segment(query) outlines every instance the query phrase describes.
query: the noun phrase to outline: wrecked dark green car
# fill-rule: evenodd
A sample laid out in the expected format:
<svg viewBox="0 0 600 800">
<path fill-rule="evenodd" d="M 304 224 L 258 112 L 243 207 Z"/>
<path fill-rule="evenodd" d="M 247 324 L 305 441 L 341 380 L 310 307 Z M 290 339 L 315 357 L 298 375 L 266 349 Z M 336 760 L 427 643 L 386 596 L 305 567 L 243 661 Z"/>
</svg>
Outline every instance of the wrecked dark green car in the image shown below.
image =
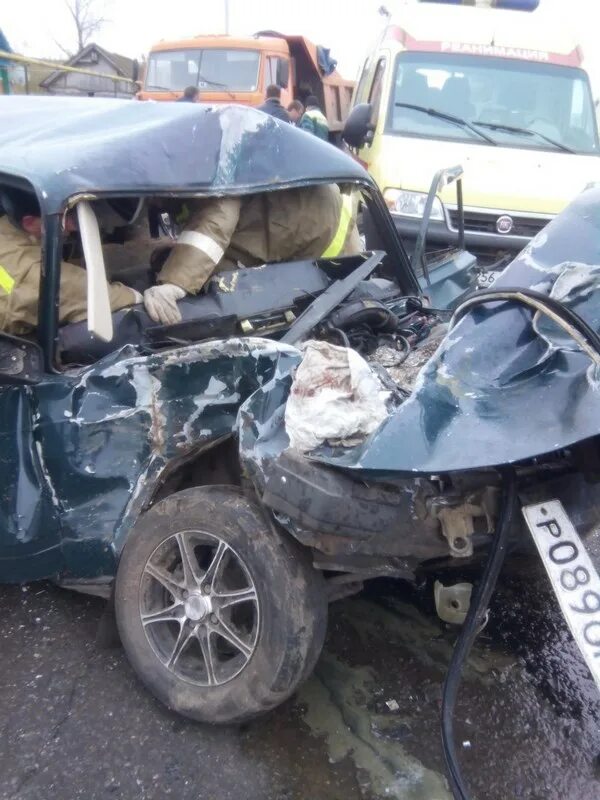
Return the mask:
<svg viewBox="0 0 600 800">
<path fill-rule="evenodd" d="M 37 336 L 17 338 L 0 333 L 0 579 L 8 583 L 49 578 L 63 586 L 105 597 L 114 602 L 120 635 L 133 666 L 150 689 L 170 707 L 195 718 L 215 722 L 240 720 L 278 705 L 309 674 L 320 651 L 325 632 L 328 592 L 322 570 L 314 568 L 311 552 L 281 530 L 255 501 L 254 489 L 241 470 L 235 431 L 238 408 L 253 392 L 296 364 L 297 349 L 278 340 L 295 328 L 299 336 L 320 323 L 351 294 L 370 327 L 385 326 L 390 308 L 413 296 L 414 310 L 420 309 L 419 287 L 380 195 L 364 169 L 340 151 L 252 109 L 111 101 L 13 97 L 0 100 L 5 124 L 0 135 L 0 185 L 36 193 L 43 215 L 43 272 L 40 284 Z M 321 182 L 351 185 L 362 192 L 388 251 L 332 261 L 302 261 L 220 273 L 201 295 L 181 301 L 183 322 L 169 328 L 154 325 L 140 305 L 110 315 L 106 276 L 137 285 L 148 279 L 149 236 L 138 246 L 118 230 L 147 227 L 147 202 L 206 195 L 279 190 Z M 66 250 L 76 248 L 88 275 L 88 322 L 58 326 L 59 269 Z M 74 244 L 63 230 L 66 211 L 76 210 L 80 232 Z M 106 226 L 106 208 L 120 212 L 121 226 Z M 172 234 L 168 218 L 161 214 L 157 222 L 164 235 Z M 337 336 L 344 340 L 344 323 L 338 321 Z M 428 315 L 424 311 L 419 324 L 425 331 Z"/>
<path fill-rule="evenodd" d="M 120 636 L 132 665 L 150 690 L 168 706 L 197 720 L 233 723 L 266 711 L 286 699 L 313 668 L 324 640 L 328 601 L 355 592 L 371 577 L 394 576 L 415 582 L 435 578 L 437 613 L 475 635 L 484 620 L 488 568 L 471 604 L 469 584 L 479 572 L 483 555 L 522 546 L 528 525 L 557 592 L 570 599 L 570 625 L 594 673 L 600 646 L 600 581 L 579 539 L 597 530 L 600 472 L 597 441 L 600 356 L 599 191 L 588 192 L 548 226 L 489 288 L 462 301 L 449 328 L 446 314 L 428 306 L 379 192 L 359 165 L 333 147 L 249 108 L 6 97 L 0 103 L 6 124 L 0 138 L 0 185 L 35 192 L 43 212 L 43 258 L 37 339 L 0 336 L 0 579 L 14 582 L 48 578 L 66 587 L 105 596 L 114 605 Z M 174 198 L 273 191 L 321 182 L 350 186 L 361 193 L 382 250 L 334 260 L 295 261 L 219 273 L 200 295 L 179 302 L 183 322 L 167 327 L 154 325 L 140 305 L 110 315 L 106 275 L 142 288 L 153 280 L 149 254 L 156 241 L 129 235 Z M 88 321 L 58 326 L 59 268 L 66 249 L 80 247 L 88 278 Z M 458 267 L 445 276 L 456 298 L 468 288 L 469 278 Z M 66 210 L 77 212 L 80 234 L 75 244 L 62 231 Z M 174 225 L 162 212 L 152 223 L 170 237 Z"/>
</svg>

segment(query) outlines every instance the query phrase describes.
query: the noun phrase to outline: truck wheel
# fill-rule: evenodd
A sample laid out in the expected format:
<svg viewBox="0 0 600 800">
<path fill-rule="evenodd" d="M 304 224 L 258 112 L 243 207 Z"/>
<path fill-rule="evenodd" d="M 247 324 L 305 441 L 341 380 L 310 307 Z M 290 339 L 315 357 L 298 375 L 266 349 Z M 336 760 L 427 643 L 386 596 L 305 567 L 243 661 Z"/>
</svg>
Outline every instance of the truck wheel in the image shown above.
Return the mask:
<svg viewBox="0 0 600 800">
<path fill-rule="evenodd" d="M 327 602 L 323 576 L 313 568 L 307 552 L 297 542 L 270 527 L 260 508 L 234 487 L 211 486 L 181 491 L 159 502 L 139 518 L 125 546 L 118 569 L 115 592 L 116 617 L 121 639 L 133 668 L 152 693 L 172 710 L 207 723 L 239 723 L 273 708 L 285 700 L 310 673 L 320 653 L 326 629 Z"/>
</svg>

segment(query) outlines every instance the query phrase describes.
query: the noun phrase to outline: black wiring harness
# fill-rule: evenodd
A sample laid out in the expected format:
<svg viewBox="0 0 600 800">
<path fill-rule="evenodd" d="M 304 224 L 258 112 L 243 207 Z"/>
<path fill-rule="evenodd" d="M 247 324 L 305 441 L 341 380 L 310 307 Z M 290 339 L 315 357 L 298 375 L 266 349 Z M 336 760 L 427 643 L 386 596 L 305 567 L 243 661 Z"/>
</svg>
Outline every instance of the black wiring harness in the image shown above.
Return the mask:
<svg viewBox="0 0 600 800">
<path fill-rule="evenodd" d="M 408 356 L 415 345 L 427 337 L 443 312 L 424 306 L 420 298 L 416 297 L 402 298 L 405 305 L 403 314 L 399 315 L 380 301 L 361 299 L 344 305 L 332 314 L 319 330 L 319 336 L 339 345 L 352 348 L 364 357 L 372 355 L 379 347 L 387 346 L 393 354 L 389 356 L 390 362 L 382 366 L 399 366 Z"/>
</svg>

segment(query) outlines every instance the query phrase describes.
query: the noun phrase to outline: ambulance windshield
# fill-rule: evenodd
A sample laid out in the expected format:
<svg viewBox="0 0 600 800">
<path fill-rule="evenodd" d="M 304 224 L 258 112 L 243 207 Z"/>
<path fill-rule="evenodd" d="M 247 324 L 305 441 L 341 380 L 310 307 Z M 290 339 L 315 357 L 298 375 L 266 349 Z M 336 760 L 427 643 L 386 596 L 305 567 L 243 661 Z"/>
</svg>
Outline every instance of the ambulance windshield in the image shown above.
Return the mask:
<svg viewBox="0 0 600 800">
<path fill-rule="evenodd" d="M 477 129 L 493 139 L 498 145 L 593 154 L 600 153 L 594 110 L 588 78 L 584 71 L 577 68 L 522 59 L 446 53 L 404 52 L 397 56 L 386 129 L 391 133 L 434 138 L 482 142 Z M 461 118 L 476 130 L 455 123 L 438 115 L 423 113 L 428 109 Z M 420 108 L 407 108 L 409 104 Z"/>
</svg>

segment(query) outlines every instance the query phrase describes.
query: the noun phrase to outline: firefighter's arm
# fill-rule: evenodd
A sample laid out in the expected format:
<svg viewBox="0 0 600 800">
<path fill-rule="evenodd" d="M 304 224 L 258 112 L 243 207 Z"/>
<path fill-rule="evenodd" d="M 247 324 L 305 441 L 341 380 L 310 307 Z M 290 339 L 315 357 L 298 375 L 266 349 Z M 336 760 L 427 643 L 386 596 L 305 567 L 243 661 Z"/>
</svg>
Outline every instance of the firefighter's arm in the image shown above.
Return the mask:
<svg viewBox="0 0 600 800">
<path fill-rule="evenodd" d="M 147 313 L 155 322 L 167 325 L 175 324 L 182 319 L 177 303 L 186 293 L 195 294 L 199 292 L 223 257 L 238 224 L 241 202 L 240 198 L 226 197 L 197 202 L 193 209 L 189 220 L 168 257 L 158 277 L 158 285 L 150 288 L 144 293 L 144 302 Z"/>
<path fill-rule="evenodd" d="M 192 212 L 184 230 L 177 241 L 158 276 L 158 283 L 163 284 L 174 284 L 190 294 L 197 294 L 213 273 L 228 247 L 239 220 L 241 201 L 240 197 L 221 197 L 198 203 Z"/>
</svg>

